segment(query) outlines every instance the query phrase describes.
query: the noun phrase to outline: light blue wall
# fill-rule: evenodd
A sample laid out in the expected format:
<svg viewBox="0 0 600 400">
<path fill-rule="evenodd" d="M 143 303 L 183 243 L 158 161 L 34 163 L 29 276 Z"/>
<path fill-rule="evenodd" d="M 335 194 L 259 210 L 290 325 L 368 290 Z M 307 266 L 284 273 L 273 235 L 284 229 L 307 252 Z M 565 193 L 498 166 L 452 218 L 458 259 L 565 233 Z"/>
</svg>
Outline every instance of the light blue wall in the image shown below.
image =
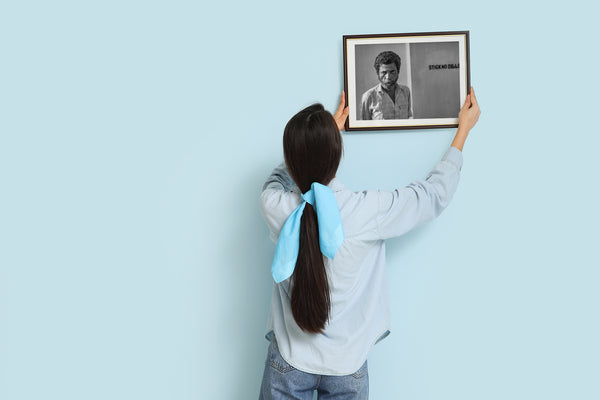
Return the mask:
<svg viewBox="0 0 600 400">
<path fill-rule="evenodd" d="M 471 31 L 471 77 L 484 113 L 466 145 L 462 180 L 454 201 L 439 219 L 387 244 L 393 333 L 370 356 L 371 399 L 600 399 L 599 247 L 598 176 L 599 163 L 597 22 L 588 0 L 552 3 L 439 1 L 359 1 L 251 2 L 129 1 L 5 2 L 0 9 L 0 394 L 1 400 L 74 399 L 256 399 L 268 342 L 263 338 L 271 292 L 269 268 L 274 250 L 257 208 L 262 181 L 282 158 L 281 139 L 284 124 L 298 109 L 317 100 L 333 111 L 343 86 L 342 34 L 464 30 Z M 349 188 L 391 189 L 424 177 L 452 141 L 453 129 L 344 134 L 345 156 L 339 175 Z"/>
</svg>

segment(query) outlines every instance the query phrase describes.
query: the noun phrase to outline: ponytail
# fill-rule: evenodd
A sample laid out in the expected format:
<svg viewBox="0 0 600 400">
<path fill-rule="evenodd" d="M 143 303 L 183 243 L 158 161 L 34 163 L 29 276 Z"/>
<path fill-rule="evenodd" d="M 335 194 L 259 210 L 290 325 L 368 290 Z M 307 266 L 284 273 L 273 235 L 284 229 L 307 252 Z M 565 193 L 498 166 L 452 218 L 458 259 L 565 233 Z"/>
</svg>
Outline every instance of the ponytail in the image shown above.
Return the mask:
<svg viewBox="0 0 600 400">
<path fill-rule="evenodd" d="M 299 250 L 298 257 L 292 277 L 291 307 L 294 318 L 299 327 L 305 331 L 312 333 L 321 333 L 329 317 L 330 307 L 330 296 L 328 280 L 323 258 L 320 248 L 317 217 L 312 205 L 306 204 L 301 220 Z"/>
<path fill-rule="evenodd" d="M 338 128 L 332 115 L 320 104 L 315 104 L 304 109 L 291 118 L 285 127 L 283 142 L 285 160 L 290 174 L 303 194 L 308 191 L 314 182 L 326 185 L 334 178 L 341 159 L 342 149 L 342 139 Z M 293 316 L 297 324 L 302 330 L 312 333 L 322 333 L 329 318 L 331 305 L 328 279 L 319 242 L 317 215 L 312 205 L 306 203 L 301 220 L 298 258 L 291 279 L 291 307 Z"/>
</svg>

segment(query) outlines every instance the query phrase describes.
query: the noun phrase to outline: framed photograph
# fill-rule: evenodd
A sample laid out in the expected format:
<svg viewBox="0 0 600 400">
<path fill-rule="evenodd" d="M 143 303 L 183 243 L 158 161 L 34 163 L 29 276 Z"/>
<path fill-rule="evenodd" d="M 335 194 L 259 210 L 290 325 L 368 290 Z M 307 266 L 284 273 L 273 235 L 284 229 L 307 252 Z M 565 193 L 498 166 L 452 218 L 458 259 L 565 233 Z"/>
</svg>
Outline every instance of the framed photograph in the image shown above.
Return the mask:
<svg viewBox="0 0 600 400">
<path fill-rule="evenodd" d="M 452 32 L 441 32 L 365 35 L 351 35 L 343 36 L 344 68 L 346 103 L 349 107 L 349 116 L 345 126 L 347 131 L 395 129 L 411 129 L 457 127 L 459 111 L 466 98 L 470 84 L 469 49 L 469 31 L 454 31 Z"/>
</svg>

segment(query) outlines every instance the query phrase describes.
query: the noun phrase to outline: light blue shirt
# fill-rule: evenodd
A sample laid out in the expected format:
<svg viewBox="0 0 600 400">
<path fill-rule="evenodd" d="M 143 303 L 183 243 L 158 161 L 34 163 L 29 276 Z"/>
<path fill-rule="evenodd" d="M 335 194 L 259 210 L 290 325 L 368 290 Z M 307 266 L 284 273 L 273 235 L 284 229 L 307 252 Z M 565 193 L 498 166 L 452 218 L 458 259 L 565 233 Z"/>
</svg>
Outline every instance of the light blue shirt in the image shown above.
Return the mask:
<svg viewBox="0 0 600 400">
<path fill-rule="evenodd" d="M 365 361 L 373 345 L 390 333 L 390 318 L 385 257 L 385 239 L 402 235 L 422 223 L 438 216 L 449 203 L 457 187 L 463 159 L 462 153 L 452 146 L 424 181 L 416 181 L 403 188 L 392 191 L 371 191 L 351 192 L 336 177 L 328 185 L 334 193 L 339 207 L 345 238 L 333 260 L 323 257 L 329 281 L 331 306 L 330 317 L 321 335 L 303 332 L 294 321 L 290 303 L 290 279 L 274 285 L 266 334 L 269 340 L 274 333 L 282 356 L 290 365 L 304 372 L 323 375 L 348 375 L 358 370 Z M 260 199 L 261 211 L 271 233 L 271 238 L 275 243 L 287 218 L 302 201 L 300 191 L 288 174 L 286 168 L 282 165 L 275 169 L 264 185 Z"/>
</svg>

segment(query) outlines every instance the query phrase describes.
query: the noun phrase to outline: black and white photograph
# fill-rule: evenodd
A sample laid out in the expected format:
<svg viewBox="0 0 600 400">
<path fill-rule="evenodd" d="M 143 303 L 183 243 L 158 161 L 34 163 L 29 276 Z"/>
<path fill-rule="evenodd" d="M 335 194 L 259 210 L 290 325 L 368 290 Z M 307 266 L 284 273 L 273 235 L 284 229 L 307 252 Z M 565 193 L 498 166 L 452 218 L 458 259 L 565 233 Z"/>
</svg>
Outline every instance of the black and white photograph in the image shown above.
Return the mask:
<svg viewBox="0 0 600 400">
<path fill-rule="evenodd" d="M 465 100 L 470 83 L 469 52 L 469 31 L 456 31 L 454 32 L 441 32 L 365 35 L 348 35 L 343 37 L 344 53 L 345 93 L 350 112 L 346 125 L 346 130 L 412 129 L 454 127 L 458 126 L 458 114 L 461 106 Z"/>
</svg>

